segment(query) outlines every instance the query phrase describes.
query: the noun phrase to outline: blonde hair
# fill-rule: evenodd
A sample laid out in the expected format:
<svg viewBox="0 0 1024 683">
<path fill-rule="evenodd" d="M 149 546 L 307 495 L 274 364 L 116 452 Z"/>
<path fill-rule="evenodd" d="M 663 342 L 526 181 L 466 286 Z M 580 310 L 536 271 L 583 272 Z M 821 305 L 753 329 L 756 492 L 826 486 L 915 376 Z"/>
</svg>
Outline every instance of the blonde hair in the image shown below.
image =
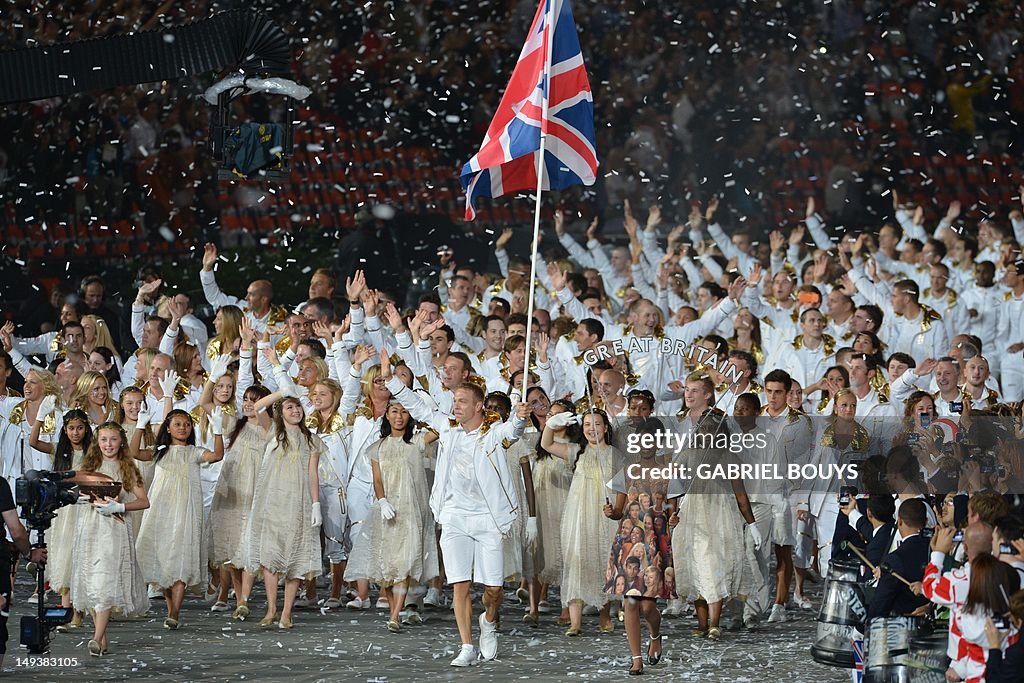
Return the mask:
<svg viewBox="0 0 1024 683">
<path fill-rule="evenodd" d="M 837 416 L 837 408 L 839 399 L 845 396 L 850 395 L 854 397 L 855 401 L 857 400 L 856 394 L 854 393 L 852 389 L 847 387 L 848 388 L 843 388 L 836 392 L 833 398 L 833 405 L 832 416 Z"/>
<path fill-rule="evenodd" d="M 105 347 L 111 350 L 115 356 L 120 357 L 120 353 L 115 345 L 107 323 L 101 318 L 93 314 L 89 314 L 82 317 L 82 322 L 88 321 L 92 322 L 96 330 L 94 342 L 92 350 L 101 347 Z"/>
<path fill-rule="evenodd" d="M 54 374 L 42 369 L 34 368 L 29 371 L 29 375 L 34 374 L 38 380 L 43 386 L 45 395 L 49 395 L 54 396 L 57 400 L 57 408 L 63 406 L 63 393 L 57 382 Z"/>
<path fill-rule="evenodd" d="M 149 371 L 152 361 L 160 352 L 156 349 L 145 347 L 140 349 L 136 352 L 137 364 L 137 369 L 140 364 L 146 371 L 146 381 L 149 382 Z M 136 372 L 136 377 L 138 377 L 138 372 Z"/>
<path fill-rule="evenodd" d="M 310 414 L 315 417 L 315 427 L 318 434 L 324 426 L 329 427 L 330 423 L 337 412 L 339 407 L 342 394 L 342 388 L 338 382 L 329 378 L 325 378 L 317 381 L 313 386 L 322 385 L 330 391 L 332 396 L 332 405 L 328 419 L 322 423 L 320 420 L 319 415 L 316 411 Z"/>
<path fill-rule="evenodd" d="M 176 344 L 173 350 L 173 357 L 176 374 L 180 377 L 189 381 L 191 380 L 188 374 L 190 370 L 192 362 L 199 354 L 198 348 L 187 342 Z"/>
<path fill-rule="evenodd" d="M 88 412 L 88 397 L 96 382 L 101 380 L 107 387 L 108 393 L 105 408 L 108 417 L 113 416 L 116 405 L 110 394 L 110 389 L 109 382 L 103 374 L 92 371 L 86 371 L 79 378 L 71 395 L 69 402 L 69 408 L 78 408 Z"/>
<path fill-rule="evenodd" d="M 215 407 L 233 404 L 235 396 L 235 391 L 237 384 L 237 380 L 234 374 L 229 372 L 220 379 L 229 378 L 232 383 L 232 389 L 231 394 L 227 401 L 220 403 L 217 400 L 215 394 L 216 383 L 214 383 L 214 391 L 211 391 L 211 399 Z M 198 412 L 200 417 L 195 426 L 198 431 L 205 436 L 209 426 L 209 416 L 206 410 L 200 407 Z"/>
<path fill-rule="evenodd" d="M 234 342 L 240 339 L 240 329 L 244 314 L 238 306 L 228 305 L 219 309 L 222 318 L 221 333 L 214 338 L 220 342 L 220 354 L 232 354 L 234 351 Z"/>
</svg>

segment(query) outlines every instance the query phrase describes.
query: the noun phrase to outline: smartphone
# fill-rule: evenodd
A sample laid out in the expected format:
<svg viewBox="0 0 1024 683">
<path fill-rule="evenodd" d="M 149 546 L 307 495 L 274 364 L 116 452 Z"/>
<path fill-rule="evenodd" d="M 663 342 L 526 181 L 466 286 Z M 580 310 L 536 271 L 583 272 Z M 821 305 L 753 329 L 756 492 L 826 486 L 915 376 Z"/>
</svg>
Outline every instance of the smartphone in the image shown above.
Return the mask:
<svg viewBox="0 0 1024 683">
<path fill-rule="evenodd" d="M 951 401 L 949 405 L 950 412 L 957 413 L 963 413 L 963 401 Z"/>
<path fill-rule="evenodd" d="M 931 539 L 934 534 L 934 529 L 929 527 L 924 527 L 920 533 L 922 537 Z"/>
<path fill-rule="evenodd" d="M 852 486 L 842 486 L 840 489 L 839 498 L 840 504 L 845 506 L 850 502 L 851 498 L 856 496 L 858 492 L 857 488 Z"/>
<path fill-rule="evenodd" d="M 1000 554 L 1013 555 L 1017 554 L 1016 550 L 1010 543 L 1002 542 L 999 547 Z"/>
<path fill-rule="evenodd" d="M 958 529 L 953 536 L 952 539 L 954 543 L 963 543 L 964 533 L 963 529 Z"/>
<path fill-rule="evenodd" d="M 930 425 L 931 419 L 931 415 L 928 413 L 920 413 L 919 418 L 920 416 L 920 423 L 923 429 L 927 429 Z"/>
<path fill-rule="evenodd" d="M 1007 618 L 1001 615 L 995 615 L 991 617 L 993 623 L 996 628 L 1001 630 L 1005 630 L 1009 628 L 1009 624 Z"/>
</svg>

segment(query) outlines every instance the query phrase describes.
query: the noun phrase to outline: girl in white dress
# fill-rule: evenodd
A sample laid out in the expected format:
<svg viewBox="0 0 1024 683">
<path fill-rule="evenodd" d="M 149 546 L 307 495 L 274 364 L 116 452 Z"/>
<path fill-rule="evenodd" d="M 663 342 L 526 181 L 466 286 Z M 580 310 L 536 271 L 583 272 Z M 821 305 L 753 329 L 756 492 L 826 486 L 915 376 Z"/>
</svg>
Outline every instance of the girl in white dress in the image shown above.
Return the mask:
<svg viewBox="0 0 1024 683">
<path fill-rule="evenodd" d="M 540 446 L 540 436 L 549 418 L 560 413 L 574 412 L 572 401 L 558 400 L 545 406 L 547 398 L 540 388 L 528 390 L 528 402 L 532 408 L 531 419 L 537 435 L 531 436 L 529 426 L 522 440 L 534 443 L 536 453 L 532 470 L 537 506 L 539 548 L 542 555 L 540 576 L 531 589 L 531 614 L 551 609 L 547 599 L 549 586 L 561 584 L 562 567 L 561 521 L 572 478 L 572 472 L 564 459 L 554 456 Z M 564 602 L 559 619 L 560 626 L 570 624 L 568 608 Z M 559 443 L 567 443 L 571 440 L 566 436 L 566 429 L 560 429 L 555 432 L 554 440 Z M 539 600 L 535 607 L 534 600 Z"/>
<path fill-rule="evenodd" d="M 39 436 L 44 423 L 44 414 L 54 403 L 54 397 L 46 397 L 43 402 L 29 440 L 32 448 L 53 456 L 53 470 L 58 471 L 78 470 L 93 437 L 88 417 L 82 410 L 72 409 L 64 415 L 60 438 L 55 445 L 41 440 Z M 61 596 L 61 604 L 66 607 L 72 606 L 69 597 L 70 582 L 73 563 L 73 540 L 80 508 L 73 505 L 60 508 L 47 536 L 49 554 L 45 569 L 50 588 Z M 75 628 L 82 624 L 82 613 L 76 613 L 68 627 Z"/>
<path fill-rule="evenodd" d="M 561 526 L 562 560 L 563 564 L 561 591 L 563 602 L 568 602 L 571 624 L 566 636 L 578 636 L 582 631 L 582 613 L 584 605 L 600 606 L 600 630 L 607 634 L 615 630 L 609 614 L 608 596 L 604 589 L 607 558 L 617 525 L 605 516 L 603 510 L 610 494 L 607 484 L 613 477 L 615 458 L 610 425 L 606 414 L 599 410 L 591 410 L 584 415 L 582 423 L 584 439 L 583 445 L 556 443 L 555 430 L 569 425 L 576 417 L 569 413 L 549 418 L 541 438 L 541 446 L 550 453 L 566 460 L 574 469 L 573 478 L 566 501 Z"/>
<path fill-rule="evenodd" d="M 205 462 L 217 462 L 223 458 L 222 415 L 218 409 L 209 417 L 214 436 L 214 451 L 209 451 L 196 446 L 193 420 L 184 410 L 172 410 L 165 418 L 160 428 L 153 451 L 140 450 L 143 431 L 149 426 L 150 414 L 147 409 L 140 412 L 129 452 L 137 459 L 156 461 L 158 473 L 149 493 L 151 507 L 145 511 L 136 547 L 138 557 L 146 582 L 164 591 L 168 614 L 163 626 L 171 630 L 179 628 L 180 610 L 187 588 L 207 585 L 207 549 L 199 466 Z"/>
<path fill-rule="evenodd" d="M 759 572 L 754 551 L 761 541 L 755 527 L 753 514 L 741 479 L 697 479 L 691 481 L 677 511 L 669 519 L 669 527 L 673 529 L 671 541 L 677 593 L 681 599 L 694 601 L 698 625 L 694 635 L 716 641 L 722 636 L 719 626 L 723 603 L 730 597 L 742 597 L 754 593 Z M 700 411 L 691 405 L 692 394 L 699 392 L 697 400 L 703 408 L 714 395 L 714 386 L 706 373 L 691 373 L 686 382 L 687 406 L 699 434 L 711 435 L 715 442 L 728 437 L 723 415 L 711 408 Z M 693 472 L 703 463 L 711 467 L 731 462 L 728 450 L 715 448 L 689 448 L 681 451 L 677 457 Z"/>
<path fill-rule="evenodd" d="M 421 585 L 438 576 L 438 557 L 434 531 L 435 523 L 428 504 L 429 494 L 423 460 L 427 446 L 438 438 L 431 430 L 413 434 L 415 425 L 408 412 L 400 403 L 393 402 L 388 407 L 381 429 L 382 439 L 370 446 L 370 453 L 374 490 L 376 499 L 364 523 L 359 526 L 347 568 L 346 579 L 367 579 L 380 584 L 389 604 L 390 616 L 387 626 L 390 632 L 400 632 L 400 616 L 410 584 Z"/>
<path fill-rule="evenodd" d="M 319 461 L 326 448 L 325 444 L 306 427 L 303 406 L 297 398 L 285 397 L 275 407 L 272 421 L 265 409 L 280 395 L 272 394 L 256 403 L 260 424 L 269 429 L 273 426 L 273 434 L 262 461 L 252 507 L 237 555 L 232 564 L 247 569 L 243 591 L 248 598 L 255 573 L 262 571 L 268 598 L 267 612 L 259 625 L 269 628 L 277 619 L 277 587 L 280 574 L 285 578 L 285 598 L 278 625 L 281 630 L 293 628 L 292 613 L 300 582 L 318 576 L 322 571 L 319 537 L 319 528 L 322 522 L 318 469 Z"/>
<path fill-rule="evenodd" d="M 242 414 L 228 438 L 228 447 L 214 497 L 210 515 L 211 541 L 211 563 L 225 568 L 236 597 L 236 608 L 233 614 L 234 620 L 245 620 L 250 612 L 247 603 L 248 593 L 243 590 L 243 567 L 231 563 L 239 546 L 253 502 L 257 477 L 270 434 L 261 426 L 256 416 L 255 403 L 271 393 L 264 387 L 255 384 L 244 391 L 242 403 Z"/>
<path fill-rule="evenodd" d="M 74 540 L 75 561 L 71 575 L 70 598 L 76 611 L 90 610 L 94 623 L 94 634 L 88 645 L 90 654 L 97 657 L 107 653 L 110 644 L 106 633 L 112 608 L 116 608 L 128 616 L 144 614 L 149 606 L 144 579 L 136 556 L 133 527 L 125 513 L 144 510 L 150 507 L 141 476 L 128 451 L 127 435 L 119 424 L 110 421 L 97 428 L 96 436 L 81 465 L 80 471 L 102 473 L 123 484 L 117 500 L 95 501 L 91 508 L 84 506 L 78 516 Z"/>
<path fill-rule="evenodd" d="M 203 388 L 198 404 L 190 411 L 196 430 L 197 445 L 207 449 L 212 448 L 214 435 L 210 427 L 209 414 L 219 407 L 224 415 L 223 432 L 230 433 L 234 430 L 237 412 L 235 393 L 236 382 L 234 375 L 228 372 L 233 358 L 225 355 L 215 358 L 212 363 L 209 376 L 202 374 Z M 222 567 L 222 563 L 230 558 L 233 546 L 226 557 L 220 560 L 210 557 L 210 568 L 211 578 L 206 590 L 206 598 L 209 602 L 217 595 L 210 611 L 225 612 L 230 609 L 227 603 L 231 579 L 227 569 Z M 226 459 L 218 462 L 201 464 L 200 474 L 203 497 L 204 516 L 209 521 L 216 488 Z M 214 533 L 212 525 L 208 523 L 206 527 L 209 533 Z"/>
</svg>

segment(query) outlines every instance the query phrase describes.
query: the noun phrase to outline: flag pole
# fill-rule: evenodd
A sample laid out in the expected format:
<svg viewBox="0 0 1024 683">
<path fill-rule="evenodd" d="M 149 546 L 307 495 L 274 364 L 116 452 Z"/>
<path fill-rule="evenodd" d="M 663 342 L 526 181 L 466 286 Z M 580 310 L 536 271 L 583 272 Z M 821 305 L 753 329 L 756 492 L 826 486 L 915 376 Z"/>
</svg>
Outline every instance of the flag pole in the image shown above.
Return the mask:
<svg viewBox="0 0 1024 683">
<path fill-rule="evenodd" d="M 553 37 L 557 18 L 554 12 L 556 0 L 547 0 L 545 23 L 544 72 L 544 88 L 542 96 L 542 109 L 540 141 L 537 157 L 537 181 L 533 236 L 531 247 L 530 274 L 528 293 L 528 305 L 526 329 L 526 343 L 521 395 L 521 401 L 526 403 L 529 380 L 532 339 L 532 327 L 535 292 L 537 256 L 539 241 L 542 201 L 542 192 L 545 168 L 545 154 L 551 83 L 551 64 Z"/>
</svg>

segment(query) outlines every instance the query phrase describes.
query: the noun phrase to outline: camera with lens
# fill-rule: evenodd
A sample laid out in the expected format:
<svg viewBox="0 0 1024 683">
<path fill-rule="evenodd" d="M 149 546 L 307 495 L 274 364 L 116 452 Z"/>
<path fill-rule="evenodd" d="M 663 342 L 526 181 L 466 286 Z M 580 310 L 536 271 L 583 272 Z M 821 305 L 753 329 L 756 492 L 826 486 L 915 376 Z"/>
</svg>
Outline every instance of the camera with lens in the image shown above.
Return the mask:
<svg viewBox="0 0 1024 683">
<path fill-rule="evenodd" d="M 77 484 L 65 481 L 75 476 L 75 471 L 59 472 L 30 470 L 16 481 L 16 504 L 22 508 L 22 516 L 31 530 L 44 530 L 49 528 L 59 508 L 76 503 L 78 499 Z"/>
<path fill-rule="evenodd" d="M 68 480 L 76 476 L 74 471 L 57 472 L 30 470 L 16 481 L 15 492 L 16 503 L 20 506 L 27 526 L 38 533 L 37 547 L 45 547 L 45 534 L 60 508 L 77 502 L 79 497 L 77 484 Z M 73 609 L 58 606 L 48 607 L 44 604 L 45 588 L 44 566 L 40 564 L 35 567 L 38 602 L 38 613 L 34 616 L 22 616 L 20 624 L 20 641 L 31 654 L 44 654 L 49 651 L 49 636 L 52 629 L 70 622 L 73 616 Z"/>
</svg>

